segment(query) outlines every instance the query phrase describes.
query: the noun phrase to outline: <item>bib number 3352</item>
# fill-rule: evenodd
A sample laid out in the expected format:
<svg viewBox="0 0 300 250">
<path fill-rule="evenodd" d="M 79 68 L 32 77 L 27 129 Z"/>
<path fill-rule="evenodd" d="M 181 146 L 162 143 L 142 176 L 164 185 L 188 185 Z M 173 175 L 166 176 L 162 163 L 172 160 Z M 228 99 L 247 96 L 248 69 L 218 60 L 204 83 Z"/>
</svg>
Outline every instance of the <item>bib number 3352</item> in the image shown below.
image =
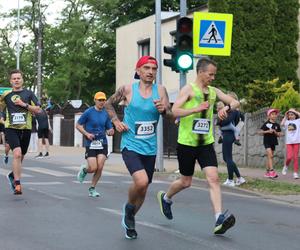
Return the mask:
<svg viewBox="0 0 300 250">
<path fill-rule="evenodd" d="M 210 121 L 207 119 L 194 119 L 193 122 L 193 128 L 192 132 L 198 134 L 208 134 L 210 129 Z"/>
<path fill-rule="evenodd" d="M 141 138 L 150 137 L 155 135 L 156 123 L 155 121 L 142 121 L 140 122 L 136 122 L 135 125 L 135 137 L 137 138 Z"/>
</svg>

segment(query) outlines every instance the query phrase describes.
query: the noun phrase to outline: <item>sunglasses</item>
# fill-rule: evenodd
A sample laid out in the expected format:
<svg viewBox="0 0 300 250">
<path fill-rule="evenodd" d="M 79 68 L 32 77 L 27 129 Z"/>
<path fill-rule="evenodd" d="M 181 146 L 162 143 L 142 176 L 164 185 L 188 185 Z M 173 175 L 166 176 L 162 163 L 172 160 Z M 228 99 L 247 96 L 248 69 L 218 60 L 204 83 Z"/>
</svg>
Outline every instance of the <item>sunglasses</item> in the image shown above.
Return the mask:
<svg viewBox="0 0 300 250">
<path fill-rule="evenodd" d="M 102 102 L 106 101 L 106 99 L 95 99 L 98 101 Z"/>
</svg>

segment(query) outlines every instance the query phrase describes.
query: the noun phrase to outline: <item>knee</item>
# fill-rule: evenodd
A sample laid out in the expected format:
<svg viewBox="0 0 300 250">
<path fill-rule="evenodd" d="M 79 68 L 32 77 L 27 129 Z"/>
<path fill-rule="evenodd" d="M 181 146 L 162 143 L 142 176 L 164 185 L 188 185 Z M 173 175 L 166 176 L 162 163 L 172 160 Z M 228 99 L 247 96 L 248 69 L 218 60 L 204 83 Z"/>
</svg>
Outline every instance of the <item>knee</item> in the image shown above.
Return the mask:
<svg viewBox="0 0 300 250">
<path fill-rule="evenodd" d="M 13 153 L 14 159 L 21 160 L 22 158 L 22 154 L 21 150 L 17 150 L 19 151 L 16 151 Z"/>
<path fill-rule="evenodd" d="M 183 178 L 181 180 L 181 184 L 182 188 L 189 188 L 190 187 L 192 182 L 192 178 L 187 178 L 189 179 Z"/>
<path fill-rule="evenodd" d="M 211 174 L 213 175 L 209 175 L 206 177 L 209 185 L 211 186 L 215 185 L 219 185 L 219 178 L 218 174 Z"/>
<path fill-rule="evenodd" d="M 142 193 L 146 193 L 149 183 L 148 184 L 148 179 L 142 179 L 135 182 L 136 189 L 138 190 L 138 192 Z"/>
</svg>

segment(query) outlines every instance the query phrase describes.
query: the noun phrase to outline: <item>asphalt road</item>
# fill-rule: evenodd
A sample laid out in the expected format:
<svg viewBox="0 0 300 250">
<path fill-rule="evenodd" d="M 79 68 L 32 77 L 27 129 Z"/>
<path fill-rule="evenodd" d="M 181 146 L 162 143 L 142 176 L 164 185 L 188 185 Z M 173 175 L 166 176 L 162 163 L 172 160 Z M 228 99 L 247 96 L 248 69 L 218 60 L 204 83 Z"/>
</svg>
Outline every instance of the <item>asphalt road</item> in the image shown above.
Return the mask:
<svg viewBox="0 0 300 250">
<path fill-rule="evenodd" d="M 50 160 L 41 162 L 34 160 L 25 160 L 22 181 L 24 194 L 20 196 L 14 196 L 9 189 L 5 175 L 10 169 L 1 167 L 0 172 L 0 250 L 71 250 L 83 249 L 90 250 L 94 249 L 107 250 L 146 250 L 150 249 L 179 250 L 207 249 L 226 250 L 247 250 L 264 249 L 281 250 L 285 249 L 294 250 L 299 249 L 300 213 L 300 208 L 263 199 L 261 197 L 231 189 L 223 189 L 224 207 L 234 213 L 237 219 L 236 226 L 223 236 L 213 236 L 214 216 L 212 212 L 206 185 L 200 182 L 195 186 L 178 194 L 174 199 L 173 212 L 174 218 L 171 222 L 161 216 L 156 198 L 157 191 L 166 189 L 171 181 L 168 177 L 155 178 L 154 183 L 150 186 L 146 200 L 136 219 L 138 239 L 134 240 L 126 240 L 121 225 L 121 208 L 127 197 L 127 189 L 132 179 L 127 175 L 105 172 L 97 189 L 102 195 L 98 198 L 88 198 L 88 191 L 91 175 L 84 184 L 80 184 L 75 180 L 79 165 L 55 164 Z"/>
</svg>

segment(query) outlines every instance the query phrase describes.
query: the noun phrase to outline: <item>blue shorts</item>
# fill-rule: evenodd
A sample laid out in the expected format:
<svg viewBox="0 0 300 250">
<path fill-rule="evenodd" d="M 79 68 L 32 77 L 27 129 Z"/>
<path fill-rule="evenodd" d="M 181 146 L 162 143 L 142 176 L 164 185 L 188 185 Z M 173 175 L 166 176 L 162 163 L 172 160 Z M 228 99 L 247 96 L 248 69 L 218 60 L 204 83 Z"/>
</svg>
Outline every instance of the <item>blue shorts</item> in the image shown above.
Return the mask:
<svg viewBox="0 0 300 250">
<path fill-rule="evenodd" d="M 124 161 L 127 168 L 131 175 L 135 172 L 141 170 L 145 170 L 147 174 L 148 178 L 149 185 L 152 181 L 153 174 L 154 172 L 156 157 L 156 155 L 149 155 L 151 156 L 146 155 L 142 155 L 133 151 L 129 150 L 125 147 L 122 151 L 122 157 Z"/>
</svg>

